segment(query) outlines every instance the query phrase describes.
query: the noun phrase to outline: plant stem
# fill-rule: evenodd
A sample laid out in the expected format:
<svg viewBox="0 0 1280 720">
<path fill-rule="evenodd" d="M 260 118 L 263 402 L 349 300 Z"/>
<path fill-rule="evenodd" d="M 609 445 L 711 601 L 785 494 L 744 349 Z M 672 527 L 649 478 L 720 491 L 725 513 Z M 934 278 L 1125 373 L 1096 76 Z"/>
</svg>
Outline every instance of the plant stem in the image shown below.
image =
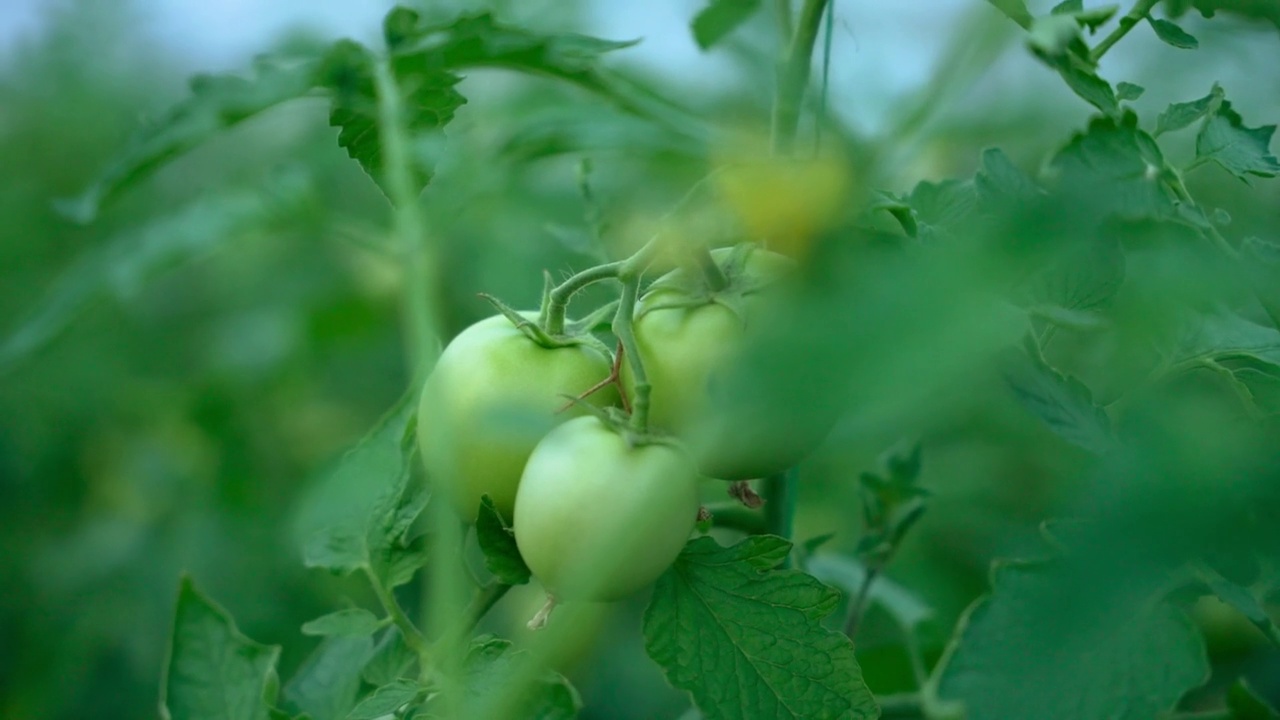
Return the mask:
<svg viewBox="0 0 1280 720">
<path fill-rule="evenodd" d="M 792 152 L 798 125 L 801 104 L 808 85 L 812 54 L 820 26 L 829 0 L 805 0 L 801 10 L 800 17 L 786 54 L 780 64 L 777 81 L 778 85 L 773 109 L 772 142 L 775 154 L 786 155 Z"/>
<path fill-rule="evenodd" d="M 693 250 L 694 259 L 709 290 L 714 293 L 723 290 L 729 283 L 723 271 L 716 263 L 709 250 L 706 246 L 699 244 Z"/>
<path fill-rule="evenodd" d="M 848 614 L 844 628 L 844 632 L 851 640 L 855 639 L 862 618 L 864 614 L 870 590 L 874 581 L 879 574 L 879 568 L 868 567 L 865 571 L 863 580 L 855 597 L 851 598 Z"/>
<path fill-rule="evenodd" d="M 764 511 L 767 532 L 791 540 L 793 533 L 794 514 L 796 506 L 796 480 L 794 467 L 765 479 L 762 494 L 765 500 Z M 781 566 L 790 567 L 790 559 L 789 554 Z"/>
<path fill-rule="evenodd" d="M 400 632 L 406 644 L 418 657 L 421 674 L 425 677 L 430 667 L 430 654 L 425 637 L 404 611 L 390 590 L 385 587 L 381 581 L 371 569 L 365 567 L 365 574 L 375 594 L 383 608 Z"/>
<path fill-rule="evenodd" d="M 564 333 L 566 312 L 569 301 L 575 293 L 589 285 L 602 280 L 617 278 L 626 261 L 618 261 L 588 268 L 575 274 L 551 290 L 549 294 L 549 304 L 546 315 L 546 324 L 543 329 L 553 337 Z"/>
<path fill-rule="evenodd" d="M 715 526 L 742 531 L 748 534 L 764 534 L 768 532 L 768 528 L 765 517 L 762 513 L 747 508 L 736 502 L 711 503 L 706 507 L 712 516 L 712 522 Z"/>
<path fill-rule="evenodd" d="M 512 586 L 495 580 L 479 588 L 464 613 L 464 626 L 467 632 L 473 629 L 495 604 L 505 596 Z"/>
<path fill-rule="evenodd" d="M 782 45 L 785 47 L 790 40 L 793 32 L 792 21 L 792 11 L 791 0 L 775 0 L 774 4 L 777 26 Z"/>
<path fill-rule="evenodd" d="M 378 98 L 378 128 L 384 162 L 384 182 L 393 206 L 393 231 L 405 255 L 405 278 L 403 298 L 407 349 L 415 386 L 426 376 L 434 362 L 438 349 L 435 321 L 437 310 L 434 306 L 433 265 L 425 227 L 418 204 L 418 192 L 414 189 L 399 89 L 387 61 L 375 64 L 375 80 Z"/>
<path fill-rule="evenodd" d="M 623 291 L 612 327 L 613 332 L 622 344 L 625 362 L 630 364 L 634 381 L 633 396 L 631 400 L 631 424 L 633 428 L 642 433 L 647 429 L 647 424 L 651 387 L 644 369 L 633 330 L 633 323 L 640 279 L 638 273 L 628 274 L 623 280 Z"/>
<path fill-rule="evenodd" d="M 1093 49 L 1090 54 L 1090 60 L 1095 64 L 1118 42 L 1123 38 L 1140 22 L 1147 16 L 1160 0 L 1138 0 L 1128 14 L 1121 18 L 1118 26 Z"/>
</svg>

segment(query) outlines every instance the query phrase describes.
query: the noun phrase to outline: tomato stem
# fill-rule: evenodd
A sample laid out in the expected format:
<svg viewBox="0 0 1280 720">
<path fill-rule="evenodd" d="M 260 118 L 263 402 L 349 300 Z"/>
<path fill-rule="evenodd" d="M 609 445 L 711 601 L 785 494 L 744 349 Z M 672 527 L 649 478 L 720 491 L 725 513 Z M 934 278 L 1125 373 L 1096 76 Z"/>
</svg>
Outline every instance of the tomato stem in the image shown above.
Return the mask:
<svg viewBox="0 0 1280 720">
<path fill-rule="evenodd" d="M 716 263 L 709 250 L 705 245 L 697 244 L 692 251 L 693 257 L 709 290 L 713 293 L 723 290 L 728 286 L 729 282 L 725 273 Z"/>
<path fill-rule="evenodd" d="M 762 493 L 765 500 L 764 509 L 767 530 L 771 534 L 790 540 L 793 533 L 794 515 L 796 507 L 796 484 L 795 469 L 792 468 L 766 478 Z M 783 567 L 790 566 L 790 557 L 784 560 Z"/>
<path fill-rule="evenodd" d="M 405 643 L 418 658 L 421 674 L 425 677 L 430 667 L 430 654 L 425 637 L 408 616 L 391 591 L 385 587 L 381 581 L 372 570 L 366 567 L 364 572 L 378 600 L 399 631 Z"/>
<path fill-rule="evenodd" d="M 1158 4 L 1159 0 L 1138 0 L 1130 12 L 1120 19 L 1119 26 L 1100 42 L 1090 53 L 1090 60 L 1096 64 L 1112 47 L 1130 32 L 1142 19 L 1146 18 L 1154 7 Z"/>
<path fill-rule="evenodd" d="M 639 274 L 629 276 L 624 279 L 622 295 L 612 328 L 622 347 L 625 360 L 631 367 L 634 380 L 633 396 L 631 400 L 631 424 L 634 429 L 642 433 L 647 430 L 647 425 L 651 387 L 643 366 L 633 329 L 634 313 L 638 298 Z"/>
<path fill-rule="evenodd" d="M 828 0 L 804 0 L 799 19 L 784 56 L 779 63 L 777 85 L 772 118 L 772 141 L 774 153 L 780 155 L 791 154 L 797 132 L 801 105 L 809 80 L 812 54 Z"/>
</svg>

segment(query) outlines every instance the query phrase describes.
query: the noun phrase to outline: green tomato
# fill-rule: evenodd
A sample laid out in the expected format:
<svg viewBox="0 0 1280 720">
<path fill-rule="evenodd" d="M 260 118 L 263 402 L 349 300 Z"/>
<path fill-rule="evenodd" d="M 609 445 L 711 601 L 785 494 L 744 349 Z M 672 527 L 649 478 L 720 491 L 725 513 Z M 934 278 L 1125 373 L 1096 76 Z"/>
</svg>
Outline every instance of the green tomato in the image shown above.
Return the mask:
<svg viewBox="0 0 1280 720">
<path fill-rule="evenodd" d="M 548 591 L 560 599 L 610 601 L 624 597 L 653 582 L 674 562 L 693 529 L 699 507 L 696 469 L 684 450 L 670 443 L 635 445 L 595 417 L 582 417 L 566 423 L 549 433 L 535 449 L 524 470 L 516 500 L 513 529 L 523 560 Z"/>
<path fill-rule="evenodd" d="M 803 378 L 783 377 L 783 371 L 736 380 L 736 387 L 752 386 L 753 392 L 728 398 L 723 390 L 741 357 L 750 324 L 764 319 L 773 311 L 769 289 L 737 296 L 734 309 L 712 298 L 697 298 L 680 276 L 688 271 L 681 268 L 659 279 L 639 302 L 633 331 L 651 389 L 649 419 L 651 426 L 672 433 L 687 442 L 702 474 L 725 480 L 741 480 L 775 475 L 798 462 L 820 444 L 835 420 L 825 413 L 797 407 L 805 402 L 796 396 L 810 394 Z M 793 270 L 791 261 L 783 256 L 758 249 L 750 255 L 738 284 L 778 280 Z M 634 376 L 625 362 L 622 376 L 627 392 L 634 397 Z M 712 252 L 715 261 L 723 266 L 729 250 L 723 248 Z"/>
<path fill-rule="evenodd" d="M 510 519 L 521 474 L 531 452 L 545 433 L 559 423 L 584 413 L 576 407 L 557 414 L 568 396 L 578 396 L 610 374 L 611 362 L 607 354 L 584 344 L 546 349 L 523 334 L 506 318 L 499 315 L 482 320 L 464 330 L 448 344 L 424 385 L 420 401 L 417 428 L 419 447 L 431 483 L 452 502 L 463 519 L 474 522 L 482 494 L 488 494 L 501 514 Z M 587 401 L 603 406 L 617 402 L 617 391 L 611 386 L 592 394 Z"/>
</svg>

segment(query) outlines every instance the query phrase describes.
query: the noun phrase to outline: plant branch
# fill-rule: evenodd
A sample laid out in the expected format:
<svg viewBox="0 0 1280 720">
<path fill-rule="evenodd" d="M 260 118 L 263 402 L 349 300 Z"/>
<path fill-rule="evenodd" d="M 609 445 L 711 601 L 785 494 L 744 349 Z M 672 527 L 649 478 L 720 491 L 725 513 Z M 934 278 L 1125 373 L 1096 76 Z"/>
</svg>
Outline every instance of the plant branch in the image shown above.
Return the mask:
<svg viewBox="0 0 1280 720">
<path fill-rule="evenodd" d="M 612 329 L 622 346 L 625 360 L 631 368 L 634 381 L 633 396 L 631 400 L 631 426 L 638 431 L 644 432 L 647 428 L 650 394 L 650 384 L 644 369 L 633 330 L 633 324 L 635 308 L 638 298 L 639 274 L 629 274 L 623 280 L 623 289 L 617 312 L 613 322 Z"/>
<path fill-rule="evenodd" d="M 765 479 L 762 494 L 765 500 L 764 511 L 767 532 L 790 540 L 793 534 L 794 515 L 796 507 L 796 481 L 794 467 Z M 784 560 L 783 567 L 790 567 L 790 556 Z"/>
<path fill-rule="evenodd" d="M 880 569 L 875 567 L 867 567 L 864 573 L 863 580 L 856 595 L 850 601 L 847 618 L 844 627 L 844 634 L 852 640 L 855 639 L 862 618 L 864 614 L 872 585 L 880 573 Z"/>
<path fill-rule="evenodd" d="M 464 626 L 467 632 L 471 631 L 496 603 L 505 596 L 512 586 L 498 581 L 493 580 L 478 589 L 464 612 Z"/>
<path fill-rule="evenodd" d="M 764 534 L 768 532 L 768 528 L 764 515 L 760 512 L 749 509 L 736 502 L 709 503 L 706 507 L 711 514 L 713 525 L 729 529 L 738 530 L 748 534 Z"/>
<path fill-rule="evenodd" d="M 821 23 L 829 0 L 805 0 L 796 27 L 785 56 L 781 61 L 778 76 L 772 123 L 772 143 L 775 154 L 786 155 L 792 152 L 796 135 L 803 98 L 808 85 L 812 55 Z"/>
<path fill-rule="evenodd" d="M 729 283 L 723 271 L 716 263 L 709 250 L 705 245 L 697 244 L 694 248 L 692 254 L 699 270 L 709 290 L 714 293 L 723 290 Z"/>
<path fill-rule="evenodd" d="M 792 20 L 792 9 L 791 0 L 775 0 L 774 2 L 776 21 L 781 42 L 784 47 L 789 43 L 793 31 Z"/>
<path fill-rule="evenodd" d="M 1122 39 L 1139 23 L 1148 16 L 1152 9 L 1158 4 L 1160 0 L 1138 0 L 1128 14 L 1121 18 L 1118 26 L 1095 47 L 1090 53 L 1090 60 L 1095 64 L 1117 43 Z"/>
<path fill-rule="evenodd" d="M 391 591 L 387 589 L 373 571 L 366 567 L 364 571 L 377 598 L 385 611 L 400 632 L 406 644 L 418 657 L 421 675 L 425 676 L 430 666 L 430 653 L 425 637 L 408 616 L 398 602 Z"/>
</svg>

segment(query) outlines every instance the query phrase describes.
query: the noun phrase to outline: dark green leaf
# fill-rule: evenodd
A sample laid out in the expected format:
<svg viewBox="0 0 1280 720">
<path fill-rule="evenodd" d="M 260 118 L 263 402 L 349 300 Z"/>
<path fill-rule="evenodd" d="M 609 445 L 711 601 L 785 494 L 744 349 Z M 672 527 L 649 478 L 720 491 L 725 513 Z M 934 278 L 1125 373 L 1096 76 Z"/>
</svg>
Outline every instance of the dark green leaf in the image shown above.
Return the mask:
<svg viewBox="0 0 1280 720">
<path fill-rule="evenodd" d="M 1010 19 L 1025 29 L 1030 29 L 1034 19 L 1026 6 L 1024 0 L 988 0 L 988 2 Z"/>
<path fill-rule="evenodd" d="M 993 572 L 991 595 L 971 606 L 938 670 L 938 694 L 943 700 L 962 702 L 970 720 L 1112 718 L 1116 720 L 1150 720 L 1173 708 L 1183 693 L 1205 681 L 1209 670 L 1202 639 L 1182 611 L 1146 593 L 1095 586 L 1084 563 L 1053 561 L 998 564 Z"/>
<path fill-rule="evenodd" d="M 161 692 L 161 712 L 167 720 L 268 720 L 278 687 L 276 664 L 280 651 L 278 647 L 259 644 L 242 635 L 227 612 L 199 592 L 188 577 L 180 585 L 173 636 Z"/>
<path fill-rule="evenodd" d="M 302 633 L 306 635 L 325 636 L 337 635 L 342 636 L 370 636 L 384 625 L 384 621 L 378 619 L 372 612 L 359 608 L 348 608 L 325 615 L 306 623 L 302 627 Z"/>
<path fill-rule="evenodd" d="M 1090 32 L 1094 32 L 1112 18 L 1118 10 L 1118 6 L 1111 5 L 1085 10 L 1082 0 L 1065 0 L 1051 10 L 1051 15 L 1063 15 L 1072 17 L 1083 27 L 1087 28 Z"/>
<path fill-rule="evenodd" d="M 383 635 L 374 649 L 370 658 L 361 672 L 361 678 L 368 684 L 378 687 L 389 684 L 395 680 L 405 677 L 411 667 L 417 660 L 417 656 L 405 643 L 402 636 L 397 628 L 391 626 Z"/>
<path fill-rule="evenodd" d="M 1096 214 L 1104 216 L 1113 214 L 1128 218 L 1159 218 L 1172 216 L 1175 212 L 1173 197 L 1164 178 L 1165 160 L 1154 139 L 1136 126 L 1136 116 L 1127 115 L 1121 120 L 1094 118 L 1086 132 L 1077 134 L 1053 159 L 1052 168 L 1056 175 L 1058 191 L 1077 198 L 1083 213 Z"/>
<path fill-rule="evenodd" d="M 1131 101 L 1136 100 L 1142 96 L 1145 92 L 1145 88 L 1139 85 L 1127 82 L 1119 82 L 1116 87 L 1116 95 L 1118 100 L 1123 101 Z"/>
<path fill-rule="evenodd" d="M 707 536 L 690 541 L 671 569 L 659 579 L 643 621 L 646 649 L 674 686 L 690 692 L 704 716 L 710 719 L 762 720 L 823 717 L 872 718 L 878 715 L 876 704 L 864 683 L 849 639 L 823 627 L 822 620 L 840 603 L 840 593 L 799 571 L 774 569 L 790 552 L 790 543 L 774 536 L 754 536 L 726 549 Z"/>
<path fill-rule="evenodd" d="M 1182 49 L 1195 49 L 1199 47 L 1198 40 L 1173 22 L 1148 16 L 1147 18 L 1159 39 L 1171 46 Z"/>
<path fill-rule="evenodd" d="M 1280 369 L 1280 331 L 1273 327 L 1260 325 L 1233 313 L 1223 311 L 1210 314 L 1201 314 L 1190 318 L 1185 322 L 1169 362 L 1175 364 L 1189 365 L 1206 360 L 1218 361 L 1236 358 L 1252 359 Z"/>
<path fill-rule="evenodd" d="M 1103 410 L 1094 404 L 1091 391 L 1079 381 L 1056 371 L 1047 364 L 1032 343 L 1028 342 L 1025 352 L 1009 351 L 1002 365 L 1003 377 L 1022 405 L 1046 423 L 1053 432 L 1065 440 L 1096 454 L 1104 455 L 1114 449 L 1114 439 L 1109 418 Z"/>
<path fill-rule="evenodd" d="M 1126 275 L 1126 258 L 1118 242 L 1113 239 L 1101 237 L 1095 240 L 1083 240 L 1073 247 L 1066 247 L 1045 262 L 1044 266 L 1026 282 L 1026 303 L 1042 313 L 1054 312 L 1050 308 L 1068 312 L 1094 310 L 1106 305 L 1120 290 Z"/>
<path fill-rule="evenodd" d="M 1191 102 L 1171 104 L 1157 119 L 1157 125 L 1154 135 L 1158 136 L 1164 133 L 1182 129 L 1202 119 L 1223 100 L 1224 96 L 1222 89 L 1216 83 L 1209 94 L 1202 98 Z"/>
<path fill-rule="evenodd" d="M 1270 141 L 1276 129 L 1275 125 L 1250 128 L 1244 125 L 1241 117 L 1231 106 L 1230 102 L 1222 101 L 1210 114 L 1197 137 L 1196 148 L 1197 159 L 1212 160 L 1242 180 L 1247 180 L 1248 175 L 1273 177 L 1280 172 L 1280 163 L 1270 150 Z"/>
<path fill-rule="evenodd" d="M 759 8 L 760 0 L 712 0 L 696 15 L 691 25 L 695 40 L 701 49 L 705 50 L 711 48 L 752 16 Z"/>
<path fill-rule="evenodd" d="M 415 681 L 401 679 L 380 687 L 354 707 L 346 716 L 346 720 L 380 720 L 387 716 L 403 717 L 405 709 L 411 709 L 417 705 L 426 694 L 427 690 Z"/>
<path fill-rule="evenodd" d="M 1230 712 L 1230 720 L 1280 720 L 1280 712 L 1260 696 L 1256 692 L 1246 680 L 1241 679 L 1232 685 L 1227 694 L 1227 705 Z"/>
<path fill-rule="evenodd" d="M 463 692 L 457 717 L 479 720 L 487 716 L 485 709 L 488 703 L 508 689 L 514 676 L 521 672 L 521 665 L 528 657 L 522 652 L 513 650 L 511 642 L 489 636 L 474 639 L 463 662 Z M 565 678 L 555 673 L 547 672 L 540 675 L 520 700 L 520 718 L 543 720 L 571 720 L 577 716 L 582 703 L 577 693 Z M 435 708 L 428 706 L 428 717 L 441 717 L 432 712 Z"/>
<path fill-rule="evenodd" d="M 1201 578 L 1211 591 L 1224 603 L 1232 607 L 1252 623 L 1265 637 L 1272 638 L 1280 637 L 1280 632 L 1257 595 L 1249 588 L 1228 579 L 1212 569 L 1205 567 L 1201 573 Z"/>
<path fill-rule="evenodd" d="M 362 669 L 373 653 L 373 641 L 366 637 L 330 637 L 321 643 L 284 687 L 284 698 L 291 709 L 305 713 L 314 720 L 342 720 L 355 704 L 360 689 Z"/>
<path fill-rule="evenodd" d="M 501 517 L 491 499 L 486 494 L 482 500 L 476 523 L 476 534 L 479 545 L 484 554 L 486 567 L 502 582 L 509 585 L 518 585 L 527 583 L 532 575 L 520 554 L 514 536 Z"/>
<path fill-rule="evenodd" d="M 1028 38 L 1029 47 L 1038 58 L 1057 71 L 1073 92 L 1108 116 L 1119 116 L 1119 107 L 1115 93 L 1110 84 L 1096 74 L 1096 68 L 1089 55 L 1089 49 L 1081 34 L 1081 22 L 1073 16 L 1060 14 L 1042 17 L 1035 20 Z"/>
<path fill-rule="evenodd" d="M 284 57 L 262 56 L 254 59 L 251 75 L 197 75 L 190 82 L 191 95 L 173 107 L 162 117 L 137 131 L 129 142 L 88 189 L 78 199 L 61 203 L 61 209 L 77 221 L 88 222 L 94 218 L 100 205 L 127 187 L 147 177 L 162 165 L 220 132 L 283 102 L 300 97 L 316 86 L 317 59 L 313 57 Z"/>
</svg>

